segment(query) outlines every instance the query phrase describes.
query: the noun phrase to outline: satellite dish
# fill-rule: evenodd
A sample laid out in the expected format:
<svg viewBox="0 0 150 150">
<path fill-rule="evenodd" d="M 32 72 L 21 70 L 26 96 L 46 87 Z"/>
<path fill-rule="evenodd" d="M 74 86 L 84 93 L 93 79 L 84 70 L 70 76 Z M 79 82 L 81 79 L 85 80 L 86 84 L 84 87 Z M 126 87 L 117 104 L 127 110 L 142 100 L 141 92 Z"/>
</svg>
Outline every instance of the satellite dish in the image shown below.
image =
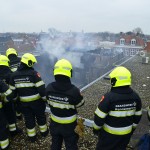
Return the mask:
<svg viewBox="0 0 150 150">
<path fill-rule="evenodd" d="M 144 57 L 145 56 L 145 52 L 143 51 L 141 51 L 139 52 L 140 56 Z"/>
</svg>

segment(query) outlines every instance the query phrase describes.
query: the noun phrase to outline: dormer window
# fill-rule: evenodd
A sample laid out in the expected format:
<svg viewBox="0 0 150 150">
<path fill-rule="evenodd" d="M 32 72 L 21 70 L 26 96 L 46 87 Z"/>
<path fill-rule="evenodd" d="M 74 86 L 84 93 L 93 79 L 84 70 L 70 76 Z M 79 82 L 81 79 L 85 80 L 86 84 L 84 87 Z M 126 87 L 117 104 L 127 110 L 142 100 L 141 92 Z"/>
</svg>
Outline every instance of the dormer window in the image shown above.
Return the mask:
<svg viewBox="0 0 150 150">
<path fill-rule="evenodd" d="M 120 41 L 120 45 L 124 45 L 125 43 L 125 39 L 121 38 Z"/>
<path fill-rule="evenodd" d="M 131 45 L 135 45 L 136 44 L 136 40 L 134 39 L 131 40 Z"/>
</svg>

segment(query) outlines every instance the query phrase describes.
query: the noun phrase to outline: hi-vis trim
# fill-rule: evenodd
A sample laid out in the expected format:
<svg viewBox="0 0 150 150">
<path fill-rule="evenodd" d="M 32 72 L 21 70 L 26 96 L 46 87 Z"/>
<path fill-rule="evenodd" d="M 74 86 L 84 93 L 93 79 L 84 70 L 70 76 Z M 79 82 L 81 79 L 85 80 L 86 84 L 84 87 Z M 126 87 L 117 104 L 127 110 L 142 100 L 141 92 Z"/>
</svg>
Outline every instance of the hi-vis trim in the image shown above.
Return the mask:
<svg viewBox="0 0 150 150">
<path fill-rule="evenodd" d="M 77 118 L 77 116 L 75 115 L 68 117 L 58 117 L 52 114 L 50 116 L 52 120 L 58 123 L 65 124 L 71 123 L 75 121 Z"/>
<path fill-rule="evenodd" d="M 39 86 L 46 84 L 42 81 L 40 81 L 35 84 L 36 87 L 41 87 Z"/>
<path fill-rule="evenodd" d="M 40 132 L 46 132 L 47 130 L 47 126 L 45 125 L 41 126 L 39 126 Z"/>
<path fill-rule="evenodd" d="M 16 129 L 16 124 L 15 123 L 13 124 L 9 124 L 9 131 L 15 131 Z"/>
<path fill-rule="evenodd" d="M 2 102 L 0 102 L 0 108 L 2 108 Z"/>
<path fill-rule="evenodd" d="M 107 114 L 103 112 L 97 107 L 96 111 L 95 112 L 96 115 L 101 118 L 105 118 L 107 115 Z"/>
<path fill-rule="evenodd" d="M 14 72 L 18 69 L 16 68 L 12 68 L 11 71 Z"/>
<path fill-rule="evenodd" d="M 36 131 L 34 127 L 33 129 L 27 129 L 27 133 L 29 137 L 32 137 L 36 135 Z"/>
<path fill-rule="evenodd" d="M 27 96 L 21 97 L 20 95 L 20 101 L 24 102 L 28 102 L 38 100 L 40 98 L 41 98 L 39 94 L 36 94 L 31 96 Z"/>
<path fill-rule="evenodd" d="M 83 105 L 85 101 L 84 100 L 83 98 L 82 101 L 77 105 L 75 106 L 78 107 L 79 107 Z"/>
<path fill-rule="evenodd" d="M 137 115 L 142 115 L 142 110 L 138 111 L 137 112 L 136 110 L 135 115 L 139 116 Z"/>
<path fill-rule="evenodd" d="M 4 94 L 7 96 L 11 94 L 12 92 L 12 90 L 8 89 Z"/>
<path fill-rule="evenodd" d="M 137 126 L 137 124 L 133 123 L 133 128 L 136 128 Z"/>
<path fill-rule="evenodd" d="M 93 128 L 97 130 L 98 130 L 102 127 L 97 125 L 96 125 L 94 121 L 93 126 Z"/>
<path fill-rule="evenodd" d="M 103 127 L 103 129 L 107 132 L 111 134 L 118 135 L 123 135 L 131 133 L 132 129 L 132 125 L 126 127 L 122 127 L 118 128 L 120 127 L 116 128 L 118 127 L 115 128 L 110 126 L 106 124 L 104 124 Z"/>
<path fill-rule="evenodd" d="M 17 88 L 15 86 L 9 85 L 9 87 L 10 89 L 15 90 Z"/>
<path fill-rule="evenodd" d="M 66 104 L 59 103 L 53 102 L 48 100 L 48 104 L 52 106 L 53 107 L 63 109 L 75 109 L 74 105 Z"/>
<path fill-rule="evenodd" d="M 22 83 L 18 84 L 15 84 L 15 87 L 18 88 L 30 87 L 34 87 L 36 85 L 33 83 Z"/>
<path fill-rule="evenodd" d="M 109 114 L 110 116 L 119 117 L 133 116 L 135 114 L 135 110 L 129 110 L 125 111 L 110 111 Z"/>
<path fill-rule="evenodd" d="M 9 145 L 9 139 L 5 139 L 7 140 L 0 141 L 1 148 L 4 149 Z"/>
</svg>

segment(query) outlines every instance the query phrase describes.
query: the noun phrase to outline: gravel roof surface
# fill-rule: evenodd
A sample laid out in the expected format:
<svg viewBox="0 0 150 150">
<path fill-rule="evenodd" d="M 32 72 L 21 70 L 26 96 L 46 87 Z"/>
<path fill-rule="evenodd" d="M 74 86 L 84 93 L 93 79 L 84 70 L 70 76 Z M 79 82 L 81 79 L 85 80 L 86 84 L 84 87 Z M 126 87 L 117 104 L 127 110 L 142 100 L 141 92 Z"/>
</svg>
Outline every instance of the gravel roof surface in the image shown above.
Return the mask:
<svg viewBox="0 0 150 150">
<path fill-rule="evenodd" d="M 131 71 L 132 75 L 132 88 L 136 91 L 137 91 L 140 96 L 142 100 L 143 109 L 145 109 L 150 103 L 149 98 L 150 100 L 150 61 L 147 65 L 142 63 L 142 58 L 137 55 L 131 59 L 127 62 L 121 65 L 126 67 Z M 82 95 L 84 96 L 85 101 L 85 105 L 81 108 L 78 111 L 80 116 L 86 118 L 93 120 L 94 112 L 101 98 L 101 96 L 110 90 L 110 86 L 109 81 L 103 78 L 102 79 L 96 82 L 82 91 Z M 25 130 L 24 122 L 20 121 L 19 123 L 18 121 L 18 126 L 23 129 L 23 134 L 15 136 L 12 140 L 11 138 L 11 143 L 10 150 L 50 150 L 51 139 L 50 135 L 45 138 L 41 137 L 39 133 L 37 134 L 38 136 L 37 142 L 33 144 L 33 143 L 28 142 Z M 97 137 L 94 136 L 90 127 L 85 127 L 85 131 L 84 138 L 80 138 L 79 141 L 79 150 L 94 150 L 97 142 Z M 142 118 L 140 122 L 131 139 L 130 144 L 134 147 L 139 139 L 144 133 L 148 132 L 149 128 L 148 124 L 149 124 L 146 114 L 144 110 Z"/>
</svg>

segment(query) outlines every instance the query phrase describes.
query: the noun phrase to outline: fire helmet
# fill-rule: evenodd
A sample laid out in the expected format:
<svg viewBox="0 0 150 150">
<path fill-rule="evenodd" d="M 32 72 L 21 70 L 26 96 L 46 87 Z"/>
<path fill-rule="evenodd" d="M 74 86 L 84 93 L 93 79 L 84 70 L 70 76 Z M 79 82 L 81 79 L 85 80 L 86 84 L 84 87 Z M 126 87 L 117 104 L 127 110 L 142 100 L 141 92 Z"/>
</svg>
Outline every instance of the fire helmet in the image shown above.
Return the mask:
<svg viewBox="0 0 150 150">
<path fill-rule="evenodd" d="M 21 61 L 21 62 L 27 65 L 29 67 L 31 67 L 35 64 L 33 63 L 37 63 L 37 61 L 34 55 L 30 53 L 26 53 L 22 56 Z"/>
<path fill-rule="evenodd" d="M 7 57 L 4 55 L 0 55 L 0 65 L 7 66 L 9 66 L 9 61 L 8 57 Z"/>
<path fill-rule="evenodd" d="M 10 54 L 15 54 L 17 56 L 18 55 L 17 51 L 13 48 L 8 48 L 10 49 L 7 49 L 6 54 L 7 58 Z"/>
<path fill-rule="evenodd" d="M 54 76 L 57 75 L 62 75 L 66 76 L 70 78 L 72 77 L 72 65 L 68 60 L 64 59 L 59 59 L 61 60 L 58 60 L 54 66 Z"/>
<path fill-rule="evenodd" d="M 122 66 L 118 66 L 120 67 L 116 67 L 109 75 L 111 80 L 111 83 L 112 87 L 118 87 L 122 86 L 131 85 L 131 75 L 130 71 L 126 68 Z"/>
</svg>

